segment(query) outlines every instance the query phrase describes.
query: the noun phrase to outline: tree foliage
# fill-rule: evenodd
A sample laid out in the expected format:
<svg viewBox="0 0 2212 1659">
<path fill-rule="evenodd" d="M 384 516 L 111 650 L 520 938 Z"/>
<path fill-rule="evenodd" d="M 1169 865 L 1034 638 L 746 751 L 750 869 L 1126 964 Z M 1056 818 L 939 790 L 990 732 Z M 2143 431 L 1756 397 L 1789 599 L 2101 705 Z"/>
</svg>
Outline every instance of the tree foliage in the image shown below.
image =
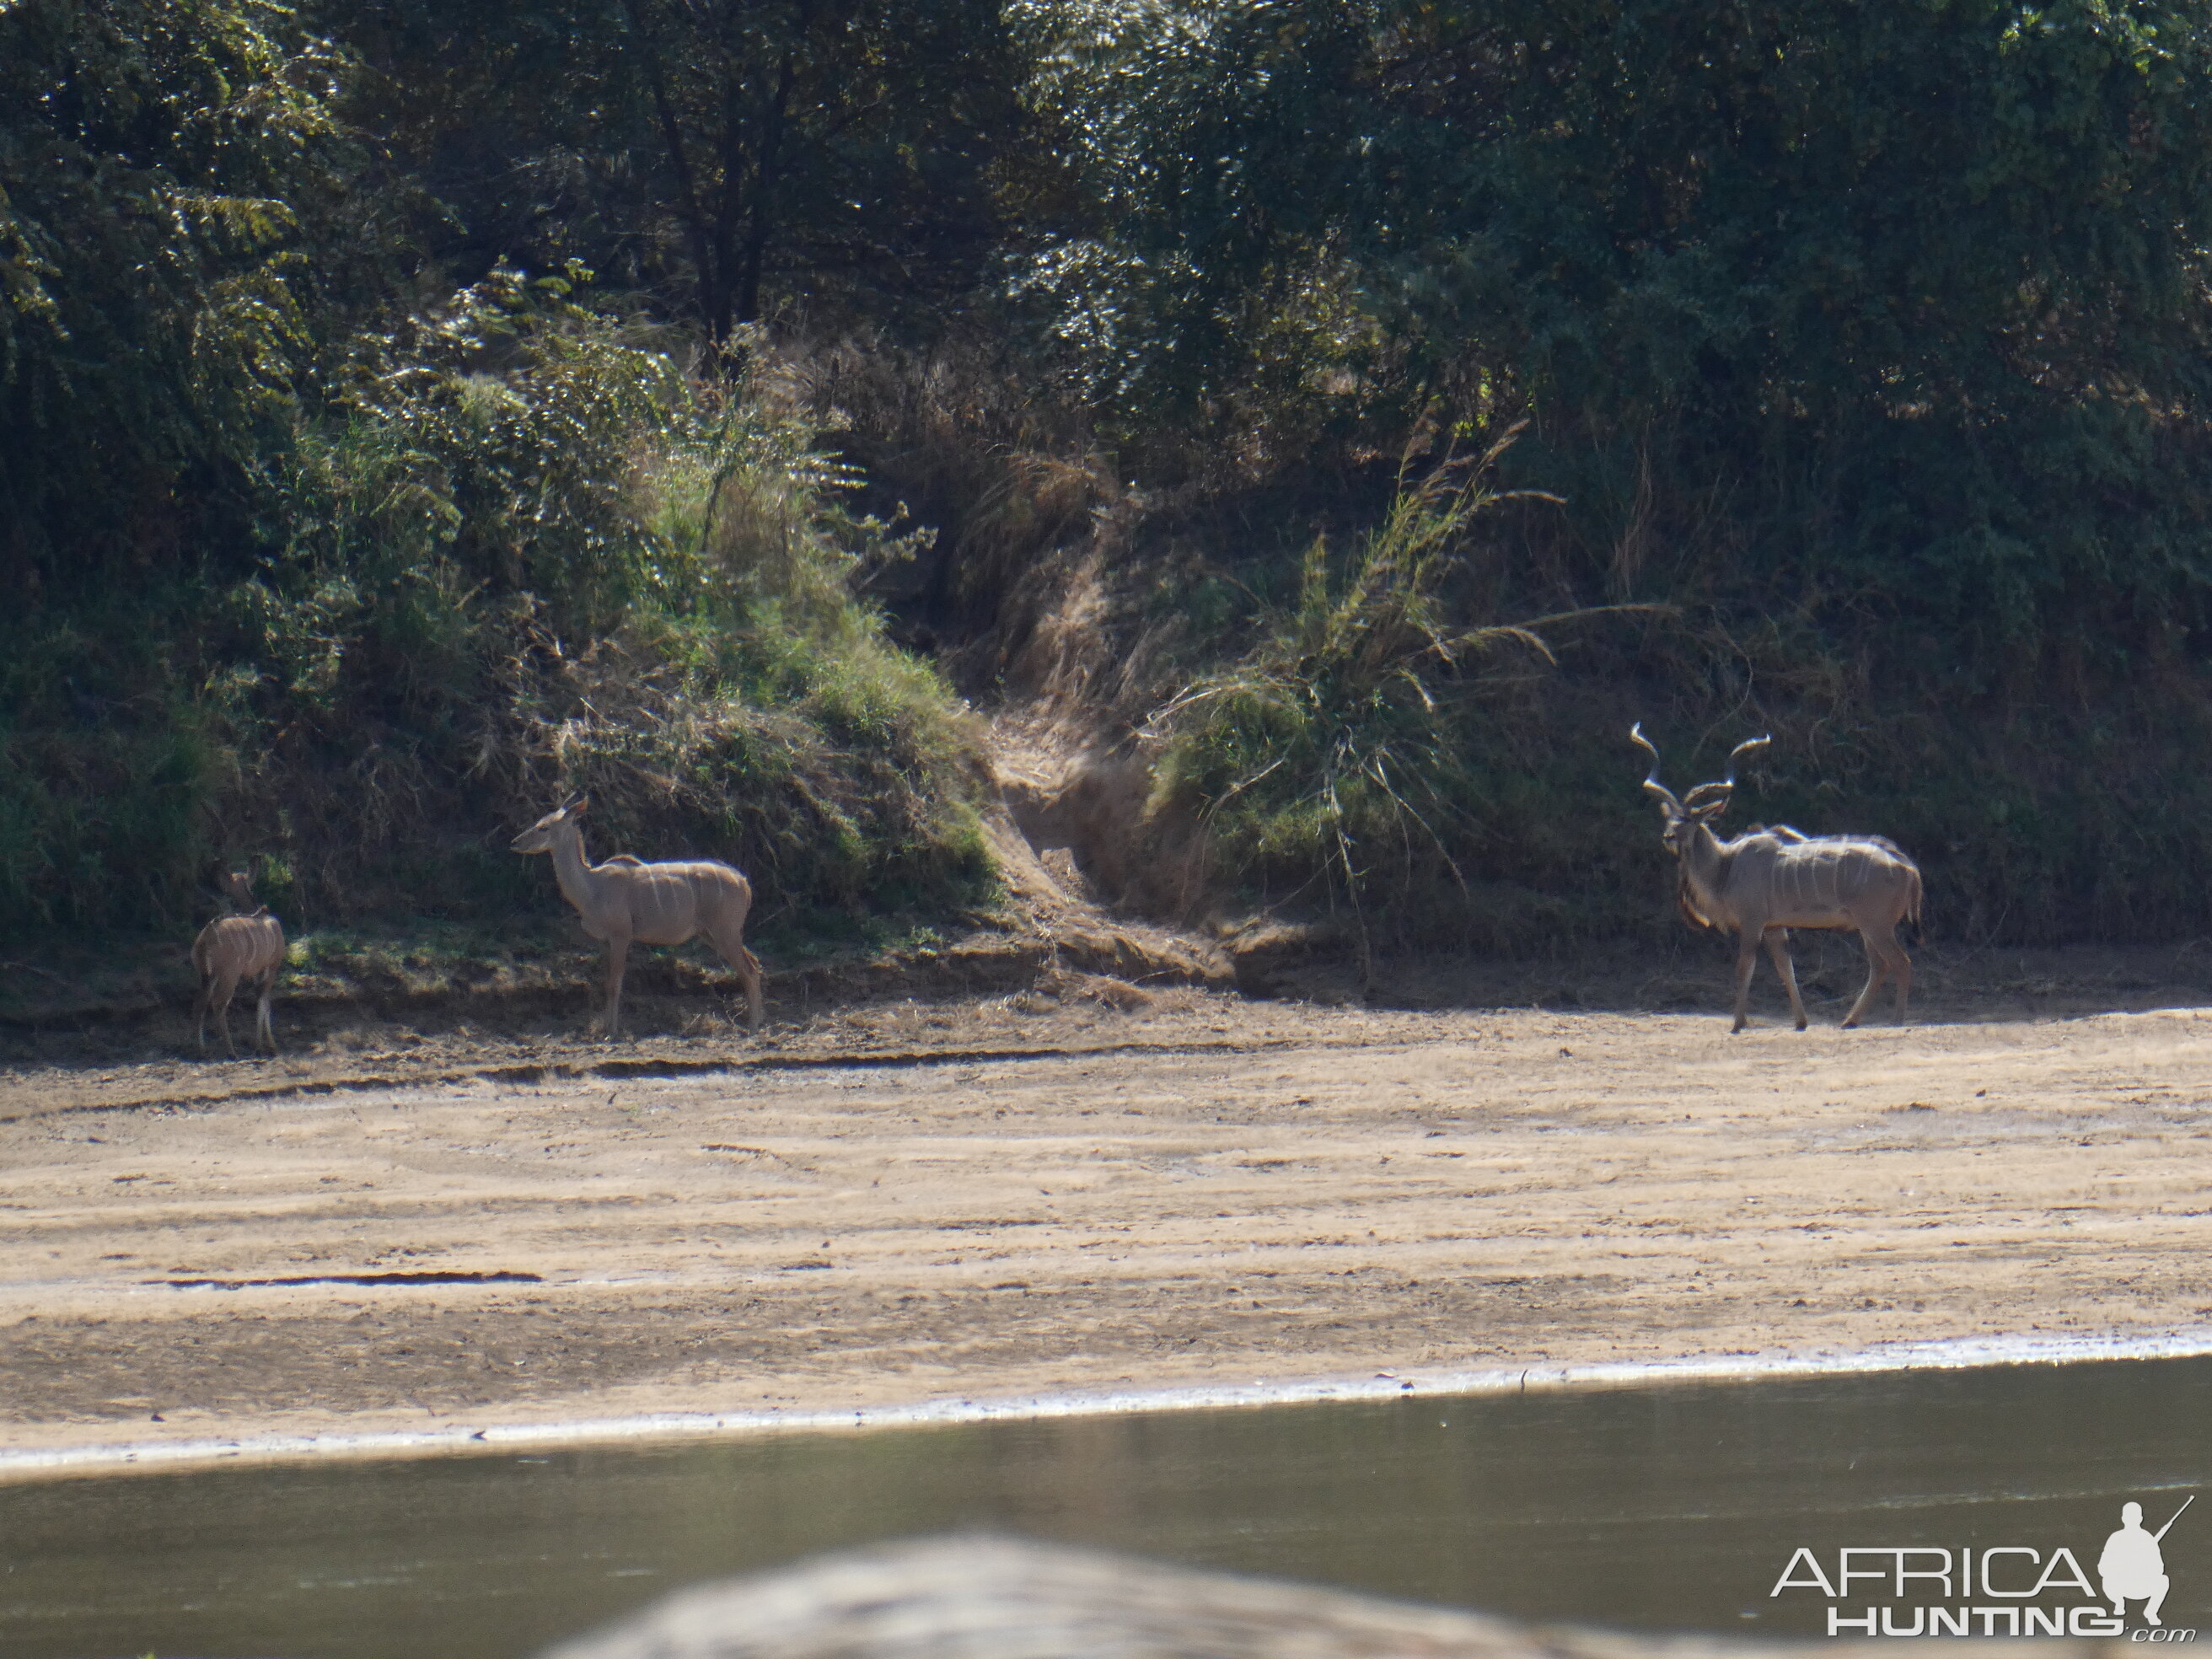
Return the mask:
<svg viewBox="0 0 2212 1659">
<path fill-rule="evenodd" d="M 420 133 L 368 129 L 374 84 L 347 42 L 308 34 L 292 10 L 253 0 L 40 0 L 0 12 L 0 542 L 16 602 L 0 616 L 0 909 L 8 929 L 183 925 L 210 860 L 257 854 L 270 898 L 324 921 L 380 911 L 465 916 L 554 898 L 497 852 L 512 823 L 572 782 L 598 785 L 605 828 L 743 860 L 790 906 L 822 918 L 970 902 L 985 876 L 967 799 L 972 738 L 941 681 L 892 648 L 843 579 L 860 562 L 914 544 L 838 500 L 850 480 L 775 386 L 593 282 L 580 263 L 527 271 L 498 258 L 447 292 L 422 263 L 428 191 L 397 158 Z"/>
<path fill-rule="evenodd" d="M 21 596 L 51 580 L 108 580 L 118 571 L 173 566 L 203 544 L 236 535 L 250 473 L 288 426 L 301 378 L 315 360 L 341 210 L 358 158 L 331 112 L 337 61 L 324 45 L 301 36 L 283 9 L 248 0 L 31 0 L 0 10 L 0 542 Z"/>
<path fill-rule="evenodd" d="M 1449 924 L 1489 871 L 1516 890 L 1495 941 L 1542 935 L 1572 890 L 1585 932 L 1617 927 L 1638 871 L 1602 812 L 1625 712 L 1660 729 L 1773 725 L 1770 805 L 1823 827 L 1835 805 L 1929 852 L 1931 890 L 1989 938 L 2212 929 L 2212 805 L 2192 761 L 2211 732 L 2212 15 L 2174 0 L 14 0 L 0 23 L 0 909 L 90 925 L 183 917 L 202 861 L 247 839 L 294 848 L 297 892 L 337 912 L 428 894 L 450 908 L 514 898 L 489 830 L 419 830 L 589 775 L 615 822 L 750 849 L 788 891 L 859 908 L 884 895 L 969 891 L 969 732 L 934 674 L 892 649 L 864 583 L 943 531 L 905 620 L 948 640 L 1037 612 L 1031 578 L 1086 533 L 1097 569 L 1159 541 L 1205 540 L 1202 605 L 1165 559 L 1128 581 L 1177 613 L 1194 696 L 1165 718 L 1165 791 L 1208 814 L 1256 892 L 1335 896 Z M 1469 672 L 1459 647 L 1522 618 L 1642 606 L 1565 638 L 1550 680 Z M 1393 461 L 1439 406 L 1479 452 L 1525 422 L 1479 518 L 1453 472 L 1394 474 Z M 956 659 L 1018 660 L 1009 636 Z"/>
<path fill-rule="evenodd" d="M 1681 578 L 1654 550 L 1725 544 L 1719 580 L 1770 605 L 1814 589 L 1971 636 L 1979 674 L 2035 655 L 2094 606 L 2112 652 L 2141 652 L 2207 623 L 2203 422 L 2207 410 L 2207 244 L 2212 241 L 2212 23 L 2197 7 L 2081 0 L 2042 7 L 1979 0 L 1871 9 L 1829 0 L 1592 0 L 1473 7 L 1401 1 L 1133 5 L 1037 1 L 1023 15 L 1045 64 L 1035 95 L 1079 146 L 1099 229 L 1047 249 L 1030 274 L 1097 389 L 1146 412 L 1260 429 L 1279 454 L 1443 392 L 1500 420 L 1534 416 L 1516 468 L 1570 497 L 1574 580 L 1621 599 Z"/>
<path fill-rule="evenodd" d="M 875 0 L 376 0 L 325 9 L 327 25 L 359 46 L 378 73 L 362 105 L 457 216 L 450 245 L 456 254 L 540 266 L 580 257 L 611 279 L 634 283 L 718 340 L 780 303 L 840 301 L 856 293 L 879 307 L 959 292 L 989 263 L 1005 226 L 994 185 L 1022 133 L 1016 62 L 993 3 L 958 0 L 927 6 Z"/>
</svg>

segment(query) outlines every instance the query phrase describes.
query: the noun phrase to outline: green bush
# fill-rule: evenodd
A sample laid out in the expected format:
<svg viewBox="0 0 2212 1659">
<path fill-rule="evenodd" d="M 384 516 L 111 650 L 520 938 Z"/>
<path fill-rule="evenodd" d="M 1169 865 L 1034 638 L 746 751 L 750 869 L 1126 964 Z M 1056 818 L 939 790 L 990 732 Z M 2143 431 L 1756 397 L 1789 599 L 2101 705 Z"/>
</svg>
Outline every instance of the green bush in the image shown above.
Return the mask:
<svg viewBox="0 0 2212 1659">
<path fill-rule="evenodd" d="M 754 874 L 766 908 L 823 920 L 977 902 L 991 879 L 970 799 L 979 775 L 974 725 L 933 671 L 893 647 L 847 580 L 861 562 L 897 556 L 916 539 L 841 507 L 845 477 L 765 380 L 687 380 L 651 331 L 583 309 L 572 291 L 583 273 L 532 280 L 503 270 L 432 314 L 362 344 L 325 413 L 304 421 L 262 499 L 269 547 L 244 580 L 166 591 L 158 607 L 126 598 L 22 630 L 8 658 L 26 696 L 0 736 L 0 893 L 21 927 L 64 919 L 97 927 L 184 924 L 212 858 L 262 857 L 268 897 L 319 924 L 384 914 L 486 919 L 560 903 L 544 872 L 504 852 L 506 839 L 573 787 L 592 792 L 597 850 L 726 857 Z M 73 733 L 61 661 L 80 659 L 88 628 L 114 668 L 81 695 L 104 698 L 94 730 Z"/>
</svg>

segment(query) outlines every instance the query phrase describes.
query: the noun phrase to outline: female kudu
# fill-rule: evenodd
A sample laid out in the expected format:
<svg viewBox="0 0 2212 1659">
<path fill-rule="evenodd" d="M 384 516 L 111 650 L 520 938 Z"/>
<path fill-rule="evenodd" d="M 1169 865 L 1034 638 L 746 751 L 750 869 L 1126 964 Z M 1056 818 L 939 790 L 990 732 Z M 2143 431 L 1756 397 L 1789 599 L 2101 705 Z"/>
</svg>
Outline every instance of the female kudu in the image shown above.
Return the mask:
<svg viewBox="0 0 2212 1659">
<path fill-rule="evenodd" d="M 586 861 L 578 821 L 588 808 L 588 799 L 576 796 L 514 839 L 511 850 L 522 854 L 550 853 L 561 891 L 580 915 L 586 933 L 607 945 L 606 1025 L 610 1037 L 619 1034 L 620 1004 L 629 947 L 633 941 L 648 945 L 679 945 L 703 930 L 738 975 L 747 994 L 750 1027 L 757 1030 L 763 1013 L 760 963 L 741 941 L 753 893 L 745 876 L 726 864 L 711 860 L 646 862 L 628 854 L 615 855 L 597 866 Z"/>
<path fill-rule="evenodd" d="M 254 1043 L 276 1054 L 270 1006 L 275 978 L 285 958 L 285 939 L 278 920 L 253 899 L 247 875 L 234 872 L 224 877 L 224 886 L 243 913 L 214 919 L 203 929 L 191 947 L 191 963 L 201 984 L 196 1006 L 198 1047 L 206 1049 L 205 1024 L 211 1007 L 216 1013 L 227 1053 L 236 1057 L 228 1019 L 228 1009 L 239 983 L 245 981 L 258 989 Z"/>
</svg>

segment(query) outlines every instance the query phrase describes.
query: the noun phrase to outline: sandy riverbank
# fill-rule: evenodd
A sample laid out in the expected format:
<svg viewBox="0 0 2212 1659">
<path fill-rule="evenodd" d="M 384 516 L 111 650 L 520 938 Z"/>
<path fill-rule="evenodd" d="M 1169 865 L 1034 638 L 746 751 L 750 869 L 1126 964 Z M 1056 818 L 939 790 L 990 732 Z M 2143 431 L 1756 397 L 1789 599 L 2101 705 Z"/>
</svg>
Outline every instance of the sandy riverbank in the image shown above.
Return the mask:
<svg viewBox="0 0 2212 1659">
<path fill-rule="evenodd" d="M 1134 1011 L 1006 1000 L 864 1011 L 759 1049 L 729 1044 L 730 1071 L 607 1076 L 544 1064 L 445 1069 L 446 1081 L 341 1086 L 303 1060 L 312 1091 L 168 1103 L 150 1070 L 10 1079 L 0 1095 L 0 1449 L 419 1431 L 670 1413 L 839 1413 L 986 1398 L 1659 1360 L 1805 1357 L 1904 1341 L 2153 1336 L 2212 1326 L 2212 1106 L 2203 1103 L 2212 1021 L 2188 1012 L 1739 1036 L 1711 1015 L 1370 1012 L 1174 992 Z M 283 1067 L 219 1068 L 242 1090 L 282 1087 Z M 652 1065 L 653 1045 L 579 1062 Z"/>
</svg>

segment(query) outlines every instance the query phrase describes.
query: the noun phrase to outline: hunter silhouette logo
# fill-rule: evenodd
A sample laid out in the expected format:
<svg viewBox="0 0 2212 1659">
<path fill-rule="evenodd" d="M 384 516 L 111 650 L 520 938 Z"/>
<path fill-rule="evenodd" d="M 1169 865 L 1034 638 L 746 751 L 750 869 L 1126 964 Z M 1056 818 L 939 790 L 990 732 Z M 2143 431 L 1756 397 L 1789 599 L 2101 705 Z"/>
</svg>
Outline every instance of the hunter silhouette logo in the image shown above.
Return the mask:
<svg viewBox="0 0 2212 1659">
<path fill-rule="evenodd" d="M 2120 1528 L 2109 1534 L 2097 1559 L 2095 1586 L 2072 1549 L 2063 1546 L 2048 1551 L 2021 1545 L 1967 1546 L 1847 1547 L 1836 1551 L 1832 1574 L 1811 1548 L 1799 1547 L 1770 1592 L 1772 1598 L 1791 1590 L 1814 1590 L 1827 1599 L 1826 1634 L 1867 1637 L 2005 1636 L 2127 1637 L 2133 1642 L 2187 1643 L 2196 1640 L 2194 1629 L 2166 1629 L 2160 1617 L 2172 1584 L 2161 1547 L 2167 1534 L 2195 1500 L 2192 1493 L 2154 1533 L 2143 1528 L 2142 1504 L 2131 1501 L 2122 1505 Z M 2130 1602 L 2141 1603 L 2141 1626 L 2130 1632 L 2126 1613 Z"/>
<path fill-rule="evenodd" d="M 2142 1613 L 2147 1626 L 2160 1626 L 2159 1613 L 2171 1586 L 2160 1547 L 2165 1534 L 2194 1500 L 2193 1493 L 2156 1534 L 2148 1534 L 2142 1528 L 2142 1505 L 2131 1501 L 2123 1506 L 2121 1528 L 2110 1534 L 2100 1559 L 2099 1572 L 2102 1588 L 2115 1616 L 2124 1616 L 2127 1600 L 2140 1598 L 2147 1602 Z"/>
</svg>

